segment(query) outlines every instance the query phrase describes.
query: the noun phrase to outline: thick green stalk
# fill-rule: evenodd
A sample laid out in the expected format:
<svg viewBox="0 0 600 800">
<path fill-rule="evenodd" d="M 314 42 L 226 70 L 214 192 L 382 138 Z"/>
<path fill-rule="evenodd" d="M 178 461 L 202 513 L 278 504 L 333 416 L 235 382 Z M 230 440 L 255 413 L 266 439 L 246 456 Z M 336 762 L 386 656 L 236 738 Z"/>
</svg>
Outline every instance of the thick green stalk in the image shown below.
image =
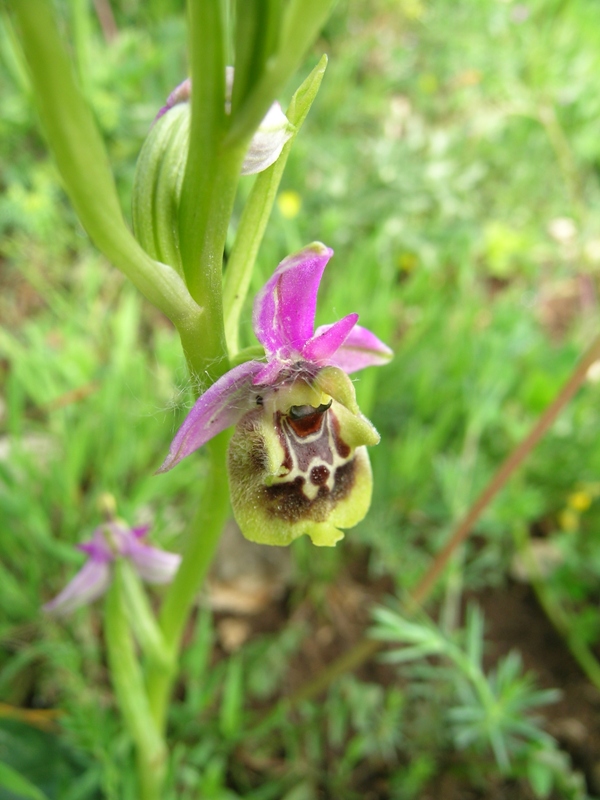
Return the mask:
<svg viewBox="0 0 600 800">
<path fill-rule="evenodd" d="M 60 37 L 50 0 L 8 0 L 14 12 L 25 57 L 29 67 L 34 95 L 49 145 L 54 155 L 67 192 L 83 225 L 96 245 L 137 287 L 153 304 L 167 315 L 180 330 L 187 331 L 195 326 L 202 314 L 202 309 L 194 302 L 183 281 L 172 268 L 150 258 L 138 244 L 124 222 L 114 181 L 103 142 L 91 112 L 76 84 L 71 64 Z"/>
<path fill-rule="evenodd" d="M 196 219 L 195 214 L 187 215 L 190 220 L 190 236 L 180 238 L 183 270 L 186 274 L 191 294 L 202 307 L 204 312 L 198 320 L 195 336 L 197 345 L 190 339 L 183 342 L 186 355 L 201 385 L 205 387 L 216 380 L 227 368 L 222 299 L 222 265 L 225 242 L 244 154 L 243 152 L 229 152 L 216 158 L 217 168 L 208 191 L 195 203 L 192 195 L 192 212 L 203 206 L 203 216 Z M 186 216 L 185 181 L 181 209 L 182 216 Z"/>
<path fill-rule="evenodd" d="M 138 763 L 138 773 L 140 784 L 140 800 L 160 800 L 166 762 L 166 747 L 158 726 L 153 719 L 145 690 L 143 676 L 138 662 L 125 608 L 121 570 L 121 565 L 117 562 L 115 566 L 113 581 L 107 596 L 105 611 L 105 633 L 111 678 L 116 696 L 127 727 L 135 743 Z"/>
<path fill-rule="evenodd" d="M 222 263 L 226 237 L 247 142 L 243 141 L 231 148 L 223 148 L 223 140 L 228 123 L 225 107 L 224 35 L 220 0 L 188 0 L 188 11 L 190 38 L 190 64 L 193 89 L 191 98 L 192 112 L 189 149 L 180 203 L 179 226 L 182 267 L 191 295 L 205 310 L 198 324 L 197 335 L 202 344 L 202 354 L 183 344 L 199 380 L 203 383 L 215 381 L 226 368 L 224 360 L 226 352 L 222 307 Z"/>
<path fill-rule="evenodd" d="M 187 547 L 184 553 L 182 563 L 173 582 L 169 588 L 161 609 L 159 621 L 167 648 L 174 656 L 178 652 L 185 625 L 198 592 L 208 571 L 229 511 L 229 490 L 226 466 L 226 454 L 230 434 L 226 430 L 207 445 L 210 461 L 208 474 L 199 508 L 191 526 Z M 169 673 L 154 666 L 148 672 L 147 689 L 154 721 L 161 730 L 165 723 L 166 710 L 173 678 Z"/>
<path fill-rule="evenodd" d="M 228 261 L 223 293 L 226 338 L 230 356 L 236 355 L 239 348 L 239 319 L 248 290 L 255 262 L 273 206 L 290 150 L 318 92 L 327 64 L 327 58 L 324 54 L 319 63 L 295 93 L 286 112 L 289 121 L 296 129 L 294 134 L 284 147 L 278 159 L 270 168 L 259 174 L 244 208 L 237 232 L 235 241 Z"/>
</svg>

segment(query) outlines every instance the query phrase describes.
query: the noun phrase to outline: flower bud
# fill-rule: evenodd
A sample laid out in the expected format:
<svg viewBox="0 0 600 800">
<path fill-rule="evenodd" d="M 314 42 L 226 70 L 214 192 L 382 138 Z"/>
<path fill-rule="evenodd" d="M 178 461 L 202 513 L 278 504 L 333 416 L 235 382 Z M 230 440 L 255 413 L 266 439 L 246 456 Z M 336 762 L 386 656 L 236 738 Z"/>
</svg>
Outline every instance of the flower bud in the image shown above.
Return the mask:
<svg viewBox="0 0 600 800">
<path fill-rule="evenodd" d="M 188 78 L 170 94 L 165 105 L 158 113 L 151 131 L 142 149 L 135 173 L 133 192 L 133 221 L 135 234 L 142 246 L 150 256 L 181 271 L 178 223 L 178 210 L 189 145 L 191 114 L 191 82 Z M 256 174 L 268 168 L 277 160 L 285 144 L 293 136 L 294 128 L 283 112 L 279 103 L 273 103 L 251 141 L 241 169 L 241 175 Z M 227 67 L 225 113 L 231 113 L 231 95 L 233 83 L 233 68 Z"/>
<path fill-rule="evenodd" d="M 154 259 L 171 266 L 181 273 L 181 260 L 179 243 L 178 212 L 189 143 L 189 131 L 191 112 L 189 103 L 178 103 L 157 119 L 143 147 L 137 164 L 133 187 L 132 210 L 134 232 L 145 251 Z"/>
</svg>

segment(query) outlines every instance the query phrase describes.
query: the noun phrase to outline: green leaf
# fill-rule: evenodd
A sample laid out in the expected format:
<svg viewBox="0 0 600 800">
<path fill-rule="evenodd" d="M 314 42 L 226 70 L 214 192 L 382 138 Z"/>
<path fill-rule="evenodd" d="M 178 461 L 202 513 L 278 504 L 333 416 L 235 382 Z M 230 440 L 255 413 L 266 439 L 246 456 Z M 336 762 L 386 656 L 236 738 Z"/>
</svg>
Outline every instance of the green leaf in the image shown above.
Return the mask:
<svg viewBox="0 0 600 800">
<path fill-rule="evenodd" d="M 225 140 L 225 146 L 230 147 L 252 135 L 270 106 L 296 70 L 331 13 L 335 0 L 290 0 L 283 15 L 277 50 L 266 63 L 261 77 L 237 113 L 232 114 L 231 128 Z"/>
<path fill-rule="evenodd" d="M 0 762 L 0 788 L 8 790 L 19 797 L 29 800 L 48 800 L 48 796 L 18 772 L 4 762 Z"/>
<path fill-rule="evenodd" d="M 96 245 L 137 287 L 154 305 L 165 313 L 179 328 L 202 313 L 191 297 L 179 275 L 167 266 L 150 258 L 139 245 L 124 222 L 112 173 L 105 148 L 92 114 L 75 81 L 73 70 L 60 36 L 50 0 L 11 0 L 23 49 L 30 71 L 34 95 L 48 142 L 55 157 L 68 194 L 82 223 Z"/>
<path fill-rule="evenodd" d="M 543 800 L 550 795 L 554 782 L 554 772 L 551 765 L 546 764 L 538 760 L 531 759 L 527 765 L 527 776 L 532 789 L 536 797 Z"/>
<path fill-rule="evenodd" d="M 238 657 L 234 657 L 229 660 L 224 686 L 219 720 L 221 732 L 225 738 L 230 739 L 243 730 L 242 721 L 242 713 L 244 692 L 243 677 L 243 667 L 242 660 Z"/>
<path fill-rule="evenodd" d="M 235 78 L 232 96 L 232 111 L 234 115 L 262 75 L 266 61 L 276 48 L 280 34 L 281 0 L 238 0 L 236 12 L 235 49 Z"/>
</svg>

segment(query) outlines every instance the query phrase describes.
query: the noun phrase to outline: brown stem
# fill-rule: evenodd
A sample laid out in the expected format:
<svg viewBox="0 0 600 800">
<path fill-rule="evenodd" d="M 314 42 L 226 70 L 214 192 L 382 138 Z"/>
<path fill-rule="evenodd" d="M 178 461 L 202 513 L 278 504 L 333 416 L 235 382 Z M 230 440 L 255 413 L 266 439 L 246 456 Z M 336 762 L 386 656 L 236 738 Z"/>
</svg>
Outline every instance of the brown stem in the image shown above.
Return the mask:
<svg viewBox="0 0 600 800">
<path fill-rule="evenodd" d="M 94 6 L 104 38 L 107 44 L 111 44 L 116 38 L 118 34 L 118 29 L 114 15 L 110 4 L 110 0 L 94 0 Z"/>
<path fill-rule="evenodd" d="M 568 403 L 582 384 L 591 365 L 600 358 L 600 336 L 597 336 L 592 343 L 554 400 L 538 420 L 529 433 L 507 457 L 458 525 L 448 542 L 436 557 L 433 563 L 413 591 L 411 597 L 417 604 L 422 604 L 428 597 L 455 549 L 466 539 L 485 509 L 506 483 L 513 473 L 522 463 L 552 425 L 561 411 Z"/>
<path fill-rule="evenodd" d="M 446 544 L 438 554 L 425 574 L 411 593 L 408 605 L 416 609 L 427 600 L 456 548 L 466 539 L 486 508 L 552 425 L 561 411 L 568 403 L 582 384 L 591 365 L 600 358 L 600 336 L 597 336 L 583 356 L 554 400 L 547 408 L 528 434 L 507 457 L 457 526 Z M 365 638 L 333 662 L 314 679 L 302 686 L 286 700 L 287 707 L 295 706 L 300 702 L 314 697 L 320 693 L 341 674 L 358 667 L 383 647 L 385 643 Z"/>
</svg>

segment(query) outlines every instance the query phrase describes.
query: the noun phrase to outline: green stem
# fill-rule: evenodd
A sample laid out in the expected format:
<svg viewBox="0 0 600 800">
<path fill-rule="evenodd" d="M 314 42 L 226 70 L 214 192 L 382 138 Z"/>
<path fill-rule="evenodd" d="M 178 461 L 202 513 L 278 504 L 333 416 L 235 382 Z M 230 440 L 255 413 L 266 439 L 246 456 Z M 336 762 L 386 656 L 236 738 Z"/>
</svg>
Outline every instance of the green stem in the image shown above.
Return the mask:
<svg viewBox="0 0 600 800">
<path fill-rule="evenodd" d="M 260 77 L 239 109 L 234 110 L 232 124 L 225 140 L 226 146 L 233 146 L 248 139 L 260 123 L 273 101 L 280 93 L 299 65 L 331 13 L 336 0 L 289 0 L 282 15 L 277 52 L 267 59 Z"/>
<path fill-rule="evenodd" d="M 215 158 L 216 166 L 214 177 L 204 194 L 188 201 L 184 182 L 182 198 L 182 219 L 187 218 L 191 234 L 180 238 L 182 263 L 191 294 L 202 307 L 204 312 L 199 319 L 194 337 L 183 342 L 186 356 L 202 386 L 211 385 L 227 368 L 226 356 L 227 350 L 224 328 L 222 300 L 222 262 L 228 226 L 232 211 L 244 152 L 231 152 Z M 202 215 L 186 214 L 191 202 L 193 212 L 202 210 Z"/>
<path fill-rule="evenodd" d="M 164 778 L 166 759 L 166 747 L 158 727 L 153 720 L 145 689 L 143 677 L 136 655 L 134 644 L 128 623 L 124 600 L 121 569 L 118 561 L 115 565 L 113 581 L 107 596 L 105 611 L 105 633 L 111 678 L 116 696 L 127 727 L 136 745 L 141 800 L 160 800 L 162 782 Z"/>
<path fill-rule="evenodd" d="M 180 330 L 192 327 L 202 315 L 202 310 L 193 300 L 180 276 L 171 268 L 150 258 L 139 245 L 124 222 L 114 181 L 103 142 L 92 114 L 75 82 L 70 61 L 61 40 L 50 0 L 8 0 L 14 12 L 25 57 L 29 67 L 34 95 L 49 145 L 55 157 L 63 182 L 79 218 L 97 247 L 122 271 L 153 304 L 167 315 Z"/>
<path fill-rule="evenodd" d="M 186 355 L 201 384 L 212 383 L 226 370 L 225 356 L 226 350 L 222 306 L 222 262 L 227 232 L 247 143 L 247 139 L 230 148 L 222 147 L 229 120 L 225 112 L 225 77 L 223 21 L 221 16 L 222 4 L 219 0 L 188 0 L 188 12 L 190 39 L 190 67 L 193 89 L 191 97 L 192 114 L 189 146 L 179 211 L 179 236 L 183 272 L 191 295 L 205 310 L 198 322 L 195 340 L 183 342 Z"/>
<path fill-rule="evenodd" d="M 188 616 L 207 573 L 229 512 L 229 491 L 226 467 L 226 455 L 230 432 L 224 432 L 207 445 L 210 459 L 209 470 L 201 503 L 191 527 L 189 541 L 180 567 L 173 582 L 168 589 L 160 614 L 159 620 L 166 646 L 172 654 L 177 654 Z M 159 729 L 163 729 L 172 680 L 172 675 L 151 665 L 148 674 L 147 689 L 154 720 Z"/>
<path fill-rule="evenodd" d="M 327 57 L 324 55 L 315 68 L 295 93 L 286 112 L 289 121 L 296 129 L 294 134 L 284 147 L 278 159 L 273 165 L 258 176 L 244 208 L 226 270 L 223 293 L 223 301 L 225 320 L 225 332 L 230 355 L 236 355 L 239 349 L 239 321 L 242 309 L 249 287 L 254 266 L 292 145 L 316 97 L 327 65 Z"/>
<path fill-rule="evenodd" d="M 174 667 L 171 651 L 166 647 L 165 641 L 140 578 L 130 563 L 126 559 L 121 565 L 121 576 L 122 596 L 127 617 L 131 629 L 135 638 L 146 658 L 158 667 L 167 671 L 172 671 Z"/>
</svg>

